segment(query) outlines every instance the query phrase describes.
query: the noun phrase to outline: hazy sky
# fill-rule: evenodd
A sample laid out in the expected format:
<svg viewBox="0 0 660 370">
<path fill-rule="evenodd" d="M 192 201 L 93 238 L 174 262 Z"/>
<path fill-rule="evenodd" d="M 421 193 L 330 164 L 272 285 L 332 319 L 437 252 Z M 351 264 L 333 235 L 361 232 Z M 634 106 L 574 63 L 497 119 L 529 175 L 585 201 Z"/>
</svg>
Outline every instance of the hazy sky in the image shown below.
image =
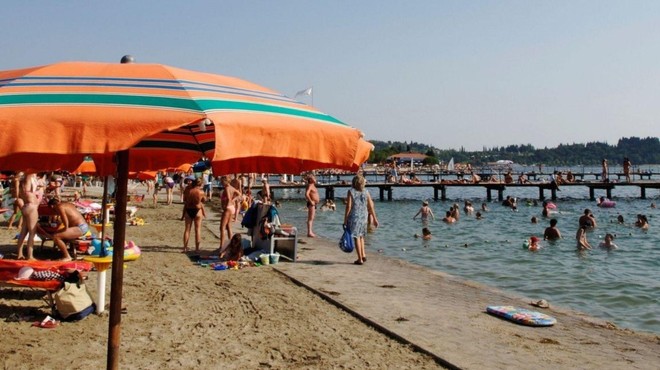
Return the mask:
<svg viewBox="0 0 660 370">
<path fill-rule="evenodd" d="M 422 142 L 444 149 L 464 147 L 469 150 L 514 144 L 554 147 L 561 143 L 604 141 L 614 144 L 622 136 L 658 136 L 660 126 L 660 1 L 464 1 L 387 1 L 290 1 L 286 0 L 254 1 L 187 0 L 183 1 L 6 1 L 2 3 L 3 35 L 0 39 L 0 71 L 70 60 L 118 62 L 123 54 L 133 54 L 138 62 L 161 63 L 189 69 L 240 77 L 292 96 L 298 91 L 314 86 L 314 106 L 363 131 L 367 139 Z"/>
</svg>

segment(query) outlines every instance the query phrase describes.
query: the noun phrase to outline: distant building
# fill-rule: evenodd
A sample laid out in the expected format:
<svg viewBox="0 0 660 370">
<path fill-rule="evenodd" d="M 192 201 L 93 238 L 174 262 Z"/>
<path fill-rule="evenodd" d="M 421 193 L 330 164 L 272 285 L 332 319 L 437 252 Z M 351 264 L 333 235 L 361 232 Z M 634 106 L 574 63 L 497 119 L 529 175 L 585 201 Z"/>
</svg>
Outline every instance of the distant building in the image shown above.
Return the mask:
<svg viewBox="0 0 660 370">
<path fill-rule="evenodd" d="M 386 161 L 396 161 L 399 165 L 403 165 L 412 163 L 421 165 L 428 156 L 420 153 L 407 152 L 405 153 L 399 153 L 388 157 Z"/>
</svg>

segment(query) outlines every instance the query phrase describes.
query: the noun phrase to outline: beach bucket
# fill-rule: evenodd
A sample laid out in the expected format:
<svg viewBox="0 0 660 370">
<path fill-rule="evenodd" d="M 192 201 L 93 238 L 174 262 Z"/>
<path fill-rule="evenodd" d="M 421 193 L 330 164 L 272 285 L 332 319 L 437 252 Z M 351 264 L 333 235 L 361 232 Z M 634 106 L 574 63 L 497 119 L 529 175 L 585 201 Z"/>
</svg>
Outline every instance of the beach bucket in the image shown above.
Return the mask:
<svg viewBox="0 0 660 370">
<path fill-rule="evenodd" d="M 261 263 L 263 265 L 269 265 L 270 263 L 270 255 L 268 254 L 262 254 L 258 257 L 260 257 Z"/>
<path fill-rule="evenodd" d="M 270 264 L 277 264 L 279 262 L 280 254 L 278 253 L 274 253 L 276 254 L 270 254 L 269 256 Z"/>
</svg>

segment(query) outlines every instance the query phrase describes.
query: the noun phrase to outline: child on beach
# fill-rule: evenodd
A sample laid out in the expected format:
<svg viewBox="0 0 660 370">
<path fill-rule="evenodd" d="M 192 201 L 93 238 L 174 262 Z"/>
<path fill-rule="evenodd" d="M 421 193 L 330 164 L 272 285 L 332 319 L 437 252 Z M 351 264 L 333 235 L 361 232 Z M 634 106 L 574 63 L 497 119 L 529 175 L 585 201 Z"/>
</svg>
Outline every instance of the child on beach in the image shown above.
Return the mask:
<svg viewBox="0 0 660 370">
<path fill-rule="evenodd" d="M 243 255 L 243 246 L 241 234 L 237 233 L 232 236 L 232 237 L 229 243 L 225 249 L 220 252 L 219 259 L 226 261 L 238 261 Z"/>
<path fill-rule="evenodd" d="M 428 221 L 429 217 L 431 217 L 435 221 L 435 217 L 429 205 L 428 201 L 423 201 L 422 206 L 417 213 L 413 216 L 413 220 L 415 220 L 417 216 L 421 214 L 421 220 L 424 221 Z"/>
<path fill-rule="evenodd" d="M 425 227 L 422 229 L 422 233 L 421 238 L 424 240 L 431 240 L 432 238 L 432 234 L 429 228 Z M 419 238 L 420 236 L 419 234 L 415 234 L 414 236 L 415 238 Z"/>
<path fill-rule="evenodd" d="M 613 243 L 614 237 L 611 233 L 607 233 L 604 238 L 604 241 L 599 244 L 599 247 L 605 249 L 611 250 L 614 249 L 618 249 L 617 245 Z"/>
</svg>

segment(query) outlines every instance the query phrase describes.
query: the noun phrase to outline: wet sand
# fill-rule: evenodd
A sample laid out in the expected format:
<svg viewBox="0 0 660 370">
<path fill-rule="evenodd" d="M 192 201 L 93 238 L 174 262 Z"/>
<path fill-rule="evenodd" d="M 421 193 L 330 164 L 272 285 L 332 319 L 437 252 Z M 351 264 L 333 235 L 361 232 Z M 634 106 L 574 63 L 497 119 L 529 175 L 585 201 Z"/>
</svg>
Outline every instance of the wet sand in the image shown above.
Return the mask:
<svg viewBox="0 0 660 370">
<path fill-rule="evenodd" d="M 554 307 L 542 311 L 556 317 L 559 324 L 549 328 L 524 327 L 485 314 L 485 306 L 510 304 L 530 308 L 528 298 L 516 297 L 476 283 L 463 280 L 368 251 L 368 262 L 362 266 L 353 265 L 354 255 L 341 252 L 334 241 L 304 238 L 305 244 L 299 244 L 299 262 L 224 271 L 212 271 L 195 265 L 181 252 L 183 224 L 180 220 L 181 205 L 151 207 L 143 202 L 137 215 L 146 219 L 147 225 L 127 227 L 127 240 L 134 240 L 144 251 L 140 260 L 126 264 L 121 337 L 122 343 L 121 367 L 146 369 L 167 368 L 351 368 L 398 368 L 421 369 L 445 366 L 472 369 L 540 367 L 544 368 L 655 369 L 660 362 L 660 337 L 619 329 L 581 313 Z M 78 323 L 63 323 L 53 330 L 30 327 L 32 321 L 42 319 L 49 312 L 38 291 L 1 288 L 0 293 L 0 351 L 2 368 L 101 368 L 105 366 L 108 327 L 107 312 L 102 316 L 93 315 Z M 203 252 L 210 253 L 217 248 L 218 215 L 212 214 L 203 227 Z M 3 229 L 0 233 L 0 252 L 7 257 L 15 256 L 15 248 L 11 239 L 15 233 Z M 91 273 L 86 286 L 95 298 L 96 273 Z M 27 317 L 21 322 L 3 322 L 12 312 Z M 54 255 L 47 248 L 38 255 Z"/>
</svg>

